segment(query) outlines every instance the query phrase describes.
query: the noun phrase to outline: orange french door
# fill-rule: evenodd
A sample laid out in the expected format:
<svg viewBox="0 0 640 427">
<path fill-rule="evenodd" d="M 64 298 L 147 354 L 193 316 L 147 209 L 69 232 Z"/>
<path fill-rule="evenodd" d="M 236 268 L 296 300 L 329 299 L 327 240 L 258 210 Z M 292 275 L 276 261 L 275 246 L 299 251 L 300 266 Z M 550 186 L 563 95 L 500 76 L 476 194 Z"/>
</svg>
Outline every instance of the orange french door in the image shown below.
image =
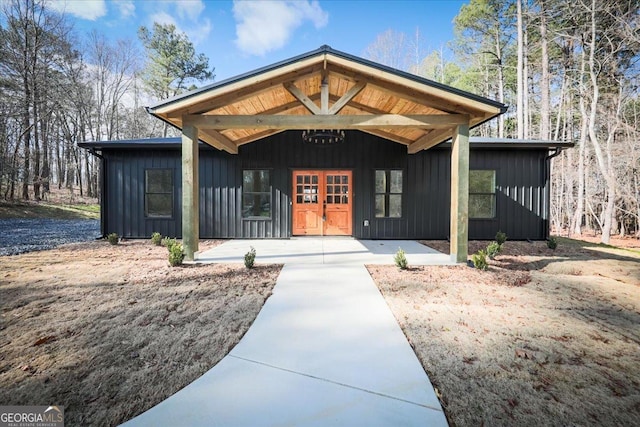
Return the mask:
<svg viewBox="0 0 640 427">
<path fill-rule="evenodd" d="M 293 171 L 293 216 L 292 235 L 352 235 L 352 171 L 324 171 L 320 170 L 312 171 Z"/>
</svg>

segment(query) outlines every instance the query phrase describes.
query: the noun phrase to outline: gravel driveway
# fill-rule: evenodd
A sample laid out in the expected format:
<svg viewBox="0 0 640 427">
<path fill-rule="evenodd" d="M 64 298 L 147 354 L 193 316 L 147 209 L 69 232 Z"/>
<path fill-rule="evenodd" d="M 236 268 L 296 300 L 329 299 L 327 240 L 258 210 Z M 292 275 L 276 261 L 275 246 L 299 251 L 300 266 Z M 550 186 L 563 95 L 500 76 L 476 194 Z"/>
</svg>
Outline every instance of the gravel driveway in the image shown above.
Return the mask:
<svg viewBox="0 0 640 427">
<path fill-rule="evenodd" d="M 62 244 L 93 240 L 100 237 L 100 227 L 99 220 L 69 220 L 47 219 L 0 219 L 0 256 L 17 254 L 26 252 L 49 249 L 53 248 Z"/>
</svg>

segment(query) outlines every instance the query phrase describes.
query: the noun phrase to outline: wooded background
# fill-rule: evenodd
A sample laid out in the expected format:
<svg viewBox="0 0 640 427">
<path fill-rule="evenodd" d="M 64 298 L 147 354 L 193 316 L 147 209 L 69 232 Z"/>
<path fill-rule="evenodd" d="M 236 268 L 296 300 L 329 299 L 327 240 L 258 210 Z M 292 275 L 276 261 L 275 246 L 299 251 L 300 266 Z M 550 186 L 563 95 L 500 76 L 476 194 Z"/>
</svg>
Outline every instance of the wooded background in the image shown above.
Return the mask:
<svg viewBox="0 0 640 427">
<path fill-rule="evenodd" d="M 455 37 L 448 46 L 428 51 L 428 35 L 415 28 L 407 33 L 391 29 L 379 35 L 366 49 L 363 56 L 375 61 L 508 104 L 508 113 L 472 131 L 483 136 L 572 141 L 577 145 L 553 158 L 551 220 L 555 232 L 572 235 L 592 229 L 600 233 L 605 244 L 612 233 L 640 235 L 640 101 L 638 97 L 640 45 L 640 3 L 636 0 L 473 0 L 463 6 L 454 21 Z M 15 0 L 0 2 L 0 196 L 6 200 L 46 198 L 51 187 L 78 189 L 81 195 L 98 196 L 98 162 L 90 153 L 77 147 L 76 142 L 166 136 L 174 131 L 145 112 L 142 107 L 214 80 L 208 57 L 197 53 L 187 36 L 168 24 L 139 29 L 138 39 L 108 40 L 102 33 L 77 34 L 63 16 L 47 9 L 45 0 Z"/>
</svg>

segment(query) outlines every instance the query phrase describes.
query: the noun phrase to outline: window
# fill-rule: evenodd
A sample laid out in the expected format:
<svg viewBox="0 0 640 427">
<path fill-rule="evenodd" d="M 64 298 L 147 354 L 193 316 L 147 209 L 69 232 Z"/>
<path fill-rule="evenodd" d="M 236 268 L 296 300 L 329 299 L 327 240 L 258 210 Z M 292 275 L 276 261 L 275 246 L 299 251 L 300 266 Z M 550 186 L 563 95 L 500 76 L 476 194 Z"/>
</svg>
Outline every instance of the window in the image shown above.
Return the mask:
<svg viewBox="0 0 640 427">
<path fill-rule="evenodd" d="M 270 170 L 245 170 L 243 173 L 243 183 L 242 218 L 271 218 L 271 195 Z"/>
<path fill-rule="evenodd" d="M 402 215 L 402 202 L 403 174 L 402 170 L 375 170 L 375 216 L 379 218 L 400 218 Z"/>
<path fill-rule="evenodd" d="M 469 218 L 474 219 L 486 219 L 495 218 L 496 214 L 496 170 L 469 170 Z"/>
<path fill-rule="evenodd" d="M 173 215 L 173 169 L 147 169 L 145 172 L 145 216 L 151 218 L 171 218 Z"/>
</svg>

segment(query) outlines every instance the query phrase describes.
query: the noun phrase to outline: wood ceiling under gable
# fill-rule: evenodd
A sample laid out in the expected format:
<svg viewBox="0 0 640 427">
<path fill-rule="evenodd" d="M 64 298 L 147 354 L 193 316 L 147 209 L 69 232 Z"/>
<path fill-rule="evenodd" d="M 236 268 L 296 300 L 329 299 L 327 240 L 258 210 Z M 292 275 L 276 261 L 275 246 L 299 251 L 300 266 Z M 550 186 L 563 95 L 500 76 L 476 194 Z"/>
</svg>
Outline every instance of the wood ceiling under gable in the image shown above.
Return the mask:
<svg viewBox="0 0 640 427">
<path fill-rule="evenodd" d="M 467 122 L 472 127 L 500 114 L 506 108 L 498 103 L 444 86 L 323 47 L 319 50 L 256 72 L 183 95 L 148 108 L 150 113 L 181 129 L 186 124 L 195 125 L 199 130 L 199 139 L 215 147 L 236 154 L 239 146 L 288 129 L 358 129 L 407 146 L 408 152 L 413 153 L 437 145 L 450 137 L 456 126 Z"/>
</svg>

